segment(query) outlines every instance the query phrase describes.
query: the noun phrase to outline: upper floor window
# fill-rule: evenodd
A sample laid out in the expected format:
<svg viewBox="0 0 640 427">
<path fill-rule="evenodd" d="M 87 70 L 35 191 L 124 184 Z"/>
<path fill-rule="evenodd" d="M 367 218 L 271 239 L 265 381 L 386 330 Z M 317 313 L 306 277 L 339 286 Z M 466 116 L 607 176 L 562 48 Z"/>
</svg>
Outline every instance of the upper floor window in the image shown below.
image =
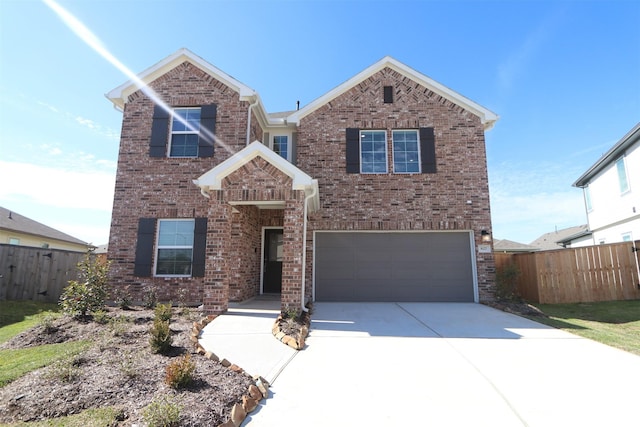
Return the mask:
<svg viewBox="0 0 640 427">
<path fill-rule="evenodd" d="M 631 242 L 632 240 L 632 234 L 631 232 L 627 232 L 622 234 L 622 241 L 625 242 Z"/>
<path fill-rule="evenodd" d="M 173 116 L 171 124 L 171 136 L 169 153 L 170 157 L 198 157 L 199 139 L 201 108 L 176 108 L 173 112 Z"/>
<path fill-rule="evenodd" d="M 157 240 L 157 253 L 155 274 L 161 276 L 190 276 L 191 272 L 193 255 L 194 235 L 194 220 L 190 219 L 180 219 L 170 220 L 159 220 Z"/>
<path fill-rule="evenodd" d="M 622 193 L 629 191 L 629 186 L 624 159 L 624 157 L 622 157 L 616 161 L 616 165 L 618 176 L 620 191 Z"/>
<path fill-rule="evenodd" d="M 420 173 L 420 154 L 419 149 L 418 134 L 417 130 L 398 130 L 392 132 L 393 160 L 394 173 Z"/>
<path fill-rule="evenodd" d="M 360 131 L 360 173 L 387 173 L 388 168 L 387 161 L 386 131 L 382 130 L 377 130 L 373 131 Z"/>
<path fill-rule="evenodd" d="M 290 149 L 287 135 L 278 135 L 273 137 L 273 151 L 278 154 L 282 157 L 287 160 L 289 159 L 289 153 Z"/>
<path fill-rule="evenodd" d="M 9 244 L 12 245 L 19 245 L 20 243 L 20 239 L 18 238 L 9 238 Z"/>
<path fill-rule="evenodd" d="M 593 208 L 591 198 L 590 189 L 588 186 L 584 188 L 584 191 L 585 203 L 587 211 L 590 212 L 594 209 Z"/>
</svg>

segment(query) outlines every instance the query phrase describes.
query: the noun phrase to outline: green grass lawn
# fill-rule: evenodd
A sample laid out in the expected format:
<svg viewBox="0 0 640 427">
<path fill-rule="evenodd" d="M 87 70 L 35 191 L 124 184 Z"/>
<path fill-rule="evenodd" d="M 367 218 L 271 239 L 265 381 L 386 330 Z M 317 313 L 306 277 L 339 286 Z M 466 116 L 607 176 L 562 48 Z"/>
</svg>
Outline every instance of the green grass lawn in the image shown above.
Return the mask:
<svg viewBox="0 0 640 427">
<path fill-rule="evenodd" d="M 27 373 L 34 370 L 50 364 L 61 359 L 71 357 L 79 353 L 88 346 L 88 342 L 70 342 L 66 343 L 39 346 L 21 349 L 8 349 L 0 350 L 0 387 L 1 387 Z M 0 301 L 0 345 L 13 337 L 37 325 L 48 316 L 55 315 L 58 309 L 57 304 L 45 303 L 39 303 L 31 301 Z"/>
<path fill-rule="evenodd" d="M 59 311 L 59 306 L 54 303 L 45 303 L 29 301 L 0 301 L 0 345 L 21 332 L 37 325 L 41 320 L 43 316 L 50 315 Z"/>
<path fill-rule="evenodd" d="M 640 299 L 630 301 L 616 301 L 589 303 L 561 304 L 534 304 L 550 317 L 547 318 L 541 317 L 533 317 L 532 320 L 570 332 L 635 354 L 640 356 Z"/>
<path fill-rule="evenodd" d="M 110 407 L 94 409 L 86 410 L 79 414 L 38 422 L 21 422 L 9 424 L 0 423 L 0 427 L 88 427 L 110 427 L 116 425 L 119 418 L 122 413 L 121 409 Z"/>
</svg>

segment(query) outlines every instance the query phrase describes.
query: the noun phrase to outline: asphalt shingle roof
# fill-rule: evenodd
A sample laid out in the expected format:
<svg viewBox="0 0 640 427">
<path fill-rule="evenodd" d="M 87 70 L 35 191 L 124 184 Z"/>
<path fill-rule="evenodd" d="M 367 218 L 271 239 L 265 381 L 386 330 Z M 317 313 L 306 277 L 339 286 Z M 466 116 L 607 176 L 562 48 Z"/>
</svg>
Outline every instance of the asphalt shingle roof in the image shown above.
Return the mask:
<svg viewBox="0 0 640 427">
<path fill-rule="evenodd" d="M 0 229 L 2 229 L 29 234 L 72 243 L 86 245 L 88 243 L 81 240 L 43 224 L 12 211 L 3 207 L 0 207 Z"/>
</svg>

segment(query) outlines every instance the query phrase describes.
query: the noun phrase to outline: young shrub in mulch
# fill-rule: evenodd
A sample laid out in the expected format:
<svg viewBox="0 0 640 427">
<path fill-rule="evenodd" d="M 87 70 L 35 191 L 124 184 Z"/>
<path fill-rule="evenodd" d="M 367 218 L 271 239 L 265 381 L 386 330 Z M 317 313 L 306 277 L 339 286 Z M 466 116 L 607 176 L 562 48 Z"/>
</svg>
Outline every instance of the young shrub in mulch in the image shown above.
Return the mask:
<svg viewBox="0 0 640 427">
<path fill-rule="evenodd" d="M 154 309 L 154 318 L 158 320 L 165 321 L 170 321 L 172 316 L 172 307 L 170 303 L 168 304 L 157 304 Z"/>
<path fill-rule="evenodd" d="M 157 318 L 153 320 L 153 324 L 149 331 L 150 335 L 149 343 L 153 352 L 163 354 L 167 354 L 172 347 L 172 338 L 169 325 L 169 321 L 163 321 Z"/>
<path fill-rule="evenodd" d="M 152 401 L 143 411 L 143 418 L 149 427 L 174 427 L 180 425 L 181 407 L 173 400 L 167 397 L 163 397 Z"/>
<path fill-rule="evenodd" d="M 195 363 L 191 361 L 191 354 L 186 354 L 183 356 L 178 358 L 169 364 L 166 369 L 165 383 L 175 389 L 183 388 L 189 386 L 193 381 L 196 367 Z"/>
<path fill-rule="evenodd" d="M 94 312 L 103 308 L 108 294 L 107 284 L 108 278 L 109 262 L 99 262 L 88 252 L 83 259 L 77 266 L 80 273 L 80 280 L 72 280 L 68 282 L 68 286 L 64 288 L 63 292 L 60 298 L 60 305 L 64 313 L 77 318 L 86 318 L 88 314 Z"/>
</svg>

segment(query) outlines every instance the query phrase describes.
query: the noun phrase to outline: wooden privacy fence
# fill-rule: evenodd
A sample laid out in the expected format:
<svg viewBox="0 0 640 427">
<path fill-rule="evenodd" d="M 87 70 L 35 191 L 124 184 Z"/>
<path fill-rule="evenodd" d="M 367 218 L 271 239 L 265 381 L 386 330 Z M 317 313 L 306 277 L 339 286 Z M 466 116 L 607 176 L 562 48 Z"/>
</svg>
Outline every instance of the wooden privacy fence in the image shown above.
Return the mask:
<svg viewBox="0 0 640 427">
<path fill-rule="evenodd" d="M 521 274 L 516 279 L 518 294 L 528 301 L 542 303 L 569 303 L 640 299 L 640 280 L 638 269 L 640 252 L 632 250 L 640 247 L 640 240 L 634 243 L 630 242 L 537 252 L 512 254 L 506 253 L 495 253 L 496 269 L 499 271 L 511 263 L 515 265 Z"/>
<path fill-rule="evenodd" d="M 77 264 L 84 258 L 85 253 L 54 249 L 48 249 L 0 244 L 0 300 L 30 300 L 48 302 L 58 302 L 63 289 L 67 285 L 69 280 L 78 280 Z"/>
</svg>

